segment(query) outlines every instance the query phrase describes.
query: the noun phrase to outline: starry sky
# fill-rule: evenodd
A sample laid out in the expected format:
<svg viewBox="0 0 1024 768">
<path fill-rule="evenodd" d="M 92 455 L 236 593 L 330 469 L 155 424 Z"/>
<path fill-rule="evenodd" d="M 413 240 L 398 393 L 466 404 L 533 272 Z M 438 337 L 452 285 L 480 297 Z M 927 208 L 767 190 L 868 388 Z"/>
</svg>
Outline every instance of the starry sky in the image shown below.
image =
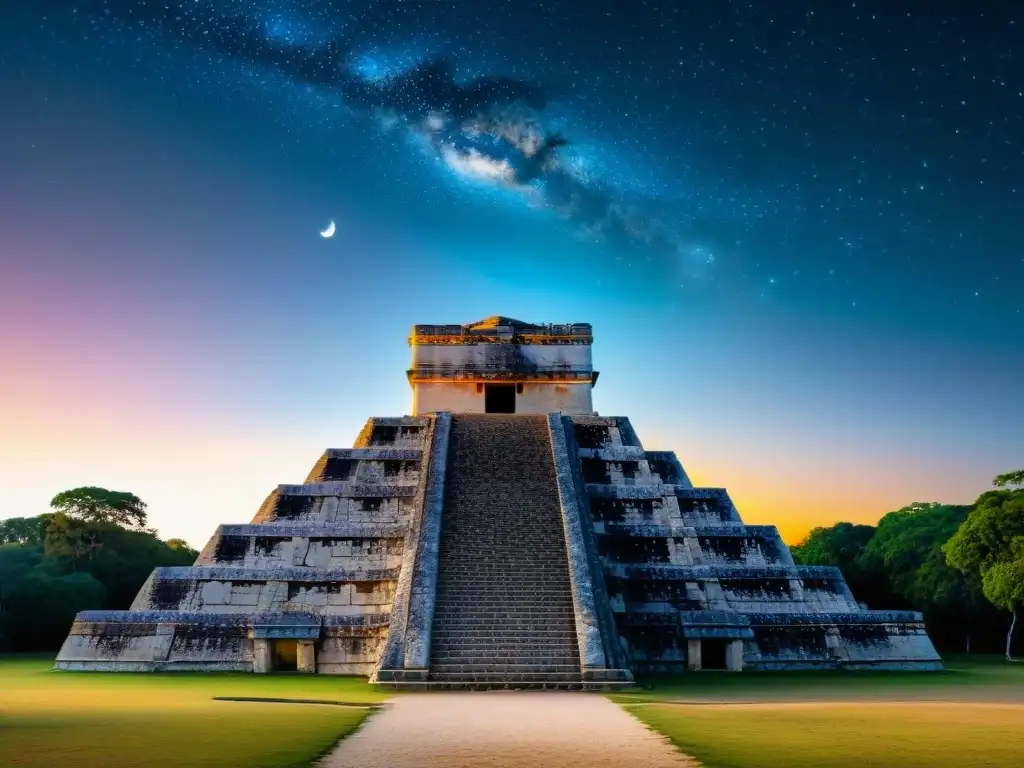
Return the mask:
<svg viewBox="0 0 1024 768">
<path fill-rule="evenodd" d="M 969 502 L 999 473 L 1024 466 L 1024 248 L 1024 16 L 1007 3 L 605 0 L 9 0 L 0 14 L 0 517 L 39 514 L 59 490 L 86 484 L 130 490 L 145 498 L 159 533 L 202 545 L 219 522 L 247 522 L 273 485 L 300 481 L 325 447 L 348 447 L 366 418 L 409 410 L 407 333 L 413 323 L 467 323 L 495 313 L 538 322 L 590 322 L 594 325 L 598 412 L 629 416 L 647 448 L 675 450 L 696 483 L 727 487 L 747 522 L 777 524 L 788 542 L 840 519 L 867 522 L 912 501 Z M 318 233 L 333 219 L 338 234 L 325 240 Z"/>
</svg>

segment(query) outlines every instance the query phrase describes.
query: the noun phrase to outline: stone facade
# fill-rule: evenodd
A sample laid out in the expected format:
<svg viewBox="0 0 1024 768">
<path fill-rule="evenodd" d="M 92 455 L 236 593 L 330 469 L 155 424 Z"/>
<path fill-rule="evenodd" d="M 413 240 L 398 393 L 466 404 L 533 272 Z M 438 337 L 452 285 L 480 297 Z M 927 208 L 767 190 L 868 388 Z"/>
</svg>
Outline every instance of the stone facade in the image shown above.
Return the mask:
<svg viewBox="0 0 1024 768">
<path fill-rule="evenodd" d="M 414 365 L 409 381 L 432 412 L 413 417 L 369 419 L 352 449 L 326 450 L 302 484 L 277 486 L 249 524 L 221 525 L 191 567 L 157 568 L 128 611 L 86 611 L 77 617 L 56 662 L 60 669 L 121 671 L 170 670 L 302 671 L 312 673 L 369 675 L 374 682 L 397 687 L 614 687 L 632 682 L 633 672 L 852 667 L 931 670 L 942 667 L 917 612 L 863 610 L 836 568 L 797 566 L 774 526 L 745 525 L 724 488 L 695 488 L 673 452 L 645 451 L 626 417 L 599 417 L 590 410 L 590 390 L 596 377 L 590 364 L 590 325 L 534 326 L 498 317 L 470 326 L 415 326 L 413 335 Z M 548 392 L 540 401 L 484 398 L 466 409 L 464 387 L 518 379 Z M 562 385 L 577 388 L 581 400 L 561 396 Z M 516 412 L 481 413 L 495 402 Z"/>
<path fill-rule="evenodd" d="M 436 418 L 369 419 L 352 449 L 326 450 L 303 484 L 277 486 L 248 525 L 220 525 L 192 567 L 157 568 L 140 591 L 129 611 L 87 611 L 77 617 L 57 659 L 57 668 L 88 670 L 236 670 L 264 672 L 280 668 L 332 674 L 369 674 L 379 662 L 388 638 L 391 615 L 424 485 L 424 444 Z"/>
<path fill-rule="evenodd" d="M 598 375 L 593 369 L 591 352 L 592 334 L 590 324 L 536 325 L 501 316 L 494 316 L 470 325 L 416 325 L 409 339 L 413 362 L 407 376 L 413 389 L 413 414 L 423 414 L 432 412 L 479 413 L 491 412 L 541 414 L 556 412 L 570 414 L 592 414 L 592 392 Z"/>
<path fill-rule="evenodd" d="M 567 432 L 573 435 L 596 558 L 592 566 L 600 570 L 614 622 L 614 642 L 622 646 L 634 671 L 722 669 L 801 669 L 839 667 L 906 669 L 940 669 L 940 659 L 924 629 L 922 615 L 907 611 L 871 611 L 860 608 L 837 567 L 797 566 L 774 526 L 745 526 L 724 488 L 695 488 L 672 452 L 645 452 L 627 418 L 562 417 Z"/>
</svg>

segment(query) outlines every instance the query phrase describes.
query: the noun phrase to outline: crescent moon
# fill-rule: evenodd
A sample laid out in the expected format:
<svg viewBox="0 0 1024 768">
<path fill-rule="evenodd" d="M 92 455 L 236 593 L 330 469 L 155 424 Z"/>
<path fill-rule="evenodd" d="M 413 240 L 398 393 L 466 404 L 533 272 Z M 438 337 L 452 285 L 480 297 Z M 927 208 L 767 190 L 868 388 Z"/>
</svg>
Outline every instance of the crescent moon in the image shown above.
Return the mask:
<svg viewBox="0 0 1024 768">
<path fill-rule="evenodd" d="M 336 232 L 336 227 L 335 223 L 332 219 L 326 228 L 320 232 L 321 237 L 325 239 L 331 238 Z"/>
</svg>

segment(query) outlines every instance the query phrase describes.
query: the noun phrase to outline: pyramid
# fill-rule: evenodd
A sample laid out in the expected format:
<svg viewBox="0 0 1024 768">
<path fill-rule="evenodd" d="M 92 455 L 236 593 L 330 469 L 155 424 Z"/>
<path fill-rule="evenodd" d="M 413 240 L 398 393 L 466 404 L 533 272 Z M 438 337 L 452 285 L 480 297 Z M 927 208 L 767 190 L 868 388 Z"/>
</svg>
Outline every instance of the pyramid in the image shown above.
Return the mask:
<svg viewBox="0 0 1024 768">
<path fill-rule="evenodd" d="M 58 669 L 120 671 L 201 670 L 365 675 L 378 684 L 398 688 L 612 688 L 632 683 L 635 674 L 663 671 L 819 669 L 828 668 L 941 669 L 919 612 L 867 610 L 856 601 L 838 568 L 796 565 L 774 526 L 745 525 L 724 488 L 695 488 L 673 452 L 645 450 L 627 417 L 601 417 L 593 411 L 592 327 L 588 324 L 534 325 L 496 315 L 470 325 L 416 325 L 411 333 L 413 416 L 369 419 L 351 449 L 328 449 L 302 484 L 277 486 L 249 523 L 220 525 L 192 567 L 156 568 L 128 611 L 84 611 L 77 616 L 56 661 Z"/>
</svg>

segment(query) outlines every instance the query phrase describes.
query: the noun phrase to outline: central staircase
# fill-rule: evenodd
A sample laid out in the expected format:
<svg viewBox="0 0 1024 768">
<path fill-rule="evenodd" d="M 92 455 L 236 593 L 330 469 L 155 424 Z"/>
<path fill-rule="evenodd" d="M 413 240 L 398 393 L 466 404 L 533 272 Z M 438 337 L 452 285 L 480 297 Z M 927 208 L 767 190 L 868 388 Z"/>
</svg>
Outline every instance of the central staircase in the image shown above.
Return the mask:
<svg viewBox="0 0 1024 768">
<path fill-rule="evenodd" d="M 429 682 L 447 687 L 488 688 L 583 688 L 562 519 L 547 420 L 543 415 L 473 415 L 453 415 L 452 420 L 439 553 L 439 576 L 432 630 Z"/>
</svg>

